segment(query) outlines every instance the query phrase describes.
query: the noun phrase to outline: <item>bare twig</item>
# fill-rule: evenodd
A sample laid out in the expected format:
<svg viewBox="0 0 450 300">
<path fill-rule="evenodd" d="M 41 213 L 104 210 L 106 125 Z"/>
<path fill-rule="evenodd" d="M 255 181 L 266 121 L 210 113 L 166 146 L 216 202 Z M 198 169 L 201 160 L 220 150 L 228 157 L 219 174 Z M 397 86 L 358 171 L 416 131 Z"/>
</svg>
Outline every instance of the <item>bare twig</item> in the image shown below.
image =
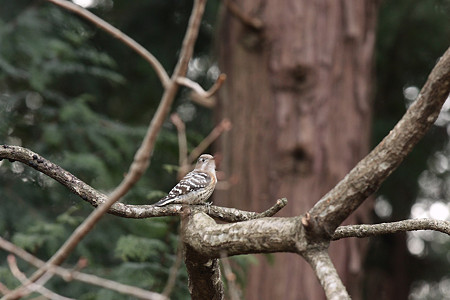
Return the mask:
<svg viewBox="0 0 450 300">
<path fill-rule="evenodd" d="M 0 282 L 0 293 L 2 294 L 6 294 L 10 292 L 10 291 L 4 284 Z"/>
<path fill-rule="evenodd" d="M 162 295 L 167 296 L 165 297 L 169 298 L 175 286 L 177 275 L 178 277 L 178 272 L 180 267 L 183 260 L 183 243 L 181 238 L 179 235 L 178 240 L 176 258 L 174 263 L 171 267 L 169 271 L 169 276 L 165 287 L 162 293 Z"/>
<path fill-rule="evenodd" d="M 178 134 L 179 152 L 179 169 L 177 177 L 180 179 L 188 172 L 191 167 L 191 165 L 198 156 L 215 140 L 219 137 L 222 133 L 231 129 L 231 124 L 228 119 L 224 119 L 220 124 L 216 126 L 206 138 L 200 142 L 200 143 L 197 147 L 193 149 L 191 153 L 188 158 L 187 151 L 187 144 L 185 128 L 185 124 L 178 115 L 175 113 L 171 115 L 172 123 L 176 126 Z"/>
<path fill-rule="evenodd" d="M 159 78 L 162 83 L 163 87 L 168 87 L 170 79 L 164 68 L 156 58 L 146 49 L 141 45 L 124 33 L 113 26 L 109 23 L 103 20 L 89 11 L 69 1 L 57 0 L 46 0 L 73 12 L 81 16 L 94 24 L 122 42 L 135 51 L 147 61 L 155 70 Z"/>
<path fill-rule="evenodd" d="M 221 252 L 221 260 L 224 272 L 224 275 L 228 283 L 228 289 L 230 300 L 238 300 L 240 299 L 239 290 L 236 284 L 236 276 L 232 271 L 230 263 L 228 258 L 225 252 Z"/>
<path fill-rule="evenodd" d="M 94 275 L 82 273 L 77 271 L 71 271 L 54 265 L 49 271 L 49 273 L 54 273 L 61 277 L 67 281 L 75 280 L 109 289 L 117 292 L 135 297 L 140 299 L 163 300 L 168 299 L 160 294 L 153 292 L 144 290 L 140 288 L 123 284 L 118 282 L 98 277 Z M 37 258 L 21 248 L 20 248 L 8 241 L 0 237 L 0 248 L 14 254 L 38 268 L 44 266 L 45 262 Z"/>
<path fill-rule="evenodd" d="M 200 95 L 194 91 L 192 91 L 189 93 L 189 97 L 191 101 L 196 103 L 201 106 L 212 109 L 212 108 L 216 106 L 217 100 L 218 99 L 214 96 L 212 96 L 208 98 L 206 98 Z"/>
<path fill-rule="evenodd" d="M 213 86 L 206 92 L 198 83 L 193 81 L 188 78 L 184 77 L 178 77 L 176 80 L 178 84 L 185 86 L 193 90 L 194 94 L 192 98 L 193 101 L 197 102 L 202 105 L 208 107 L 212 107 L 215 103 L 211 97 L 217 92 L 222 85 L 226 78 L 226 74 L 220 74 Z"/>
<path fill-rule="evenodd" d="M 193 149 L 191 153 L 188 158 L 186 134 L 185 129 L 185 124 L 178 115 L 175 113 L 171 115 L 171 119 L 172 123 L 176 126 L 178 134 L 179 152 L 179 169 L 177 177 L 180 179 L 188 172 L 191 167 L 191 165 L 198 156 L 213 142 L 219 137 L 222 133 L 231 129 L 231 124 L 228 119 L 224 119 L 220 124 L 216 126 L 206 138 L 200 142 L 200 143 L 197 147 Z"/>
<path fill-rule="evenodd" d="M 281 198 L 276 201 L 276 204 L 267 210 L 263 212 L 256 215 L 255 219 L 258 218 L 270 217 L 274 215 L 284 207 L 287 205 L 288 200 L 285 198 Z"/>
<path fill-rule="evenodd" d="M 385 234 L 391 234 L 401 232 L 421 230 L 432 230 L 441 232 L 450 235 L 450 221 L 427 219 L 412 219 L 395 222 L 367 225 L 366 224 L 358 225 L 350 225 L 338 227 L 334 233 L 332 239 L 335 240 L 351 237 L 356 237 L 361 238 Z"/>
<path fill-rule="evenodd" d="M 232 0 L 223 0 L 224 3 L 230 12 L 244 24 L 256 30 L 261 30 L 263 27 L 263 22 L 258 18 L 253 17 L 248 15 L 244 13 L 240 7 Z"/>
<path fill-rule="evenodd" d="M 223 132 L 228 131 L 231 129 L 231 122 L 227 119 L 223 119 L 210 133 L 197 147 L 192 150 L 188 158 L 188 162 L 191 163 L 196 160 L 198 156 L 206 150 L 206 148 L 210 146 Z"/>
<path fill-rule="evenodd" d="M 49 290 L 37 282 L 38 283 L 31 283 L 25 275 L 25 274 L 20 271 L 17 265 L 16 260 L 14 256 L 10 254 L 7 258 L 7 261 L 10 268 L 11 272 L 18 280 L 22 282 L 22 284 L 26 285 L 29 293 L 33 292 L 37 292 L 50 299 L 57 300 L 75 300 L 72 298 L 68 298 L 57 294 Z M 25 297 L 25 294 L 20 295 Z"/>
<path fill-rule="evenodd" d="M 402 118 L 378 146 L 363 159 L 329 192 L 309 211 L 311 217 L 309 230 L 320 231 L 319 235 L 331 237 L 337 226 L 353 212 L 367 197 L 377 190 L 387 177 L 393 172 L 435 121 L 443 104 L 450 93 L 450 47 L 443 55 L 430 74 L 416 101 L 408 110 Z"/>
<path fill-rule="evenodd" d="M 214 95 L 220 88 L 223 84 L 227 77 L 226 74 L 222 74 L 224 73 L 220 74 L 213 86 L 206 92 L 205 97 L 208 98 Z"/>
<path fill-rule="evenodd" d="M 187 145 L 187 141 L 186 136 L 185 125 L 184 123 L 177 113 L 173 113 L 171 116 L 171 120 L 174 125 L 176 126 L 178 135 L 179 155 L 179 163 L 180 169 L 185 168 L 187 163 L 187 152 L 188 154 Z"/>
</svg>

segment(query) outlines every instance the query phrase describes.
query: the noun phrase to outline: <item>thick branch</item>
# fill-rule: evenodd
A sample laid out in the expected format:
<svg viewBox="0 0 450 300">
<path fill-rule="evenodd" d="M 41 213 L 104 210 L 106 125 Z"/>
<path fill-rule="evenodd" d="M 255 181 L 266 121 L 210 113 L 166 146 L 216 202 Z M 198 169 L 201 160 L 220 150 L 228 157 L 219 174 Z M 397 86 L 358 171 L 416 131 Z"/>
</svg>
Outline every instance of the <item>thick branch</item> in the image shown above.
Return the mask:
<svg viewBox="0 0 450 300">
<path fill-rule="evenodd" d="M 219 258 L 224 251 L 229 256 L 233 255 L 255 253 L 294 252 L 298 252 L 297 242 L 302 231 L 300 218 L 263 218 L 231 224 L 218 224 L 205 213 L 198 211 L 194 211 L 192 216 L 190 216 L 188 222 L 184 228 L 183 236 L 184 242 L 203 255 L 212 258 Z"/>
<path fill-rule="evenodd" d="M 320 235 L 331 236 L 338 225 L 344 221 L 365 199 L 379 188 L 382 183 L 398 166 L 436 120 L 442 106 L 450 92 L 450 47 L 440 59 L 429 76 L 427 81 L 421 91 L 416 102 L 412 105 L 390 133 L 381 141 L 379 145 L 354 167 L 346 177 L 341 181 L 328 193 L 309 211 L 311 218 L 311 229 L 317 231 Z"/>
<path fill-rule="evenodd" d="M 189 288 L 192 300 L 202 300 L 206 299 L 219 300 L 224 298 L 224 288 L 221 279 L 219 263 L 219 259 L 215 258 L 210 258 L 199 253 L 186 244 L 185 249 L 185 261 L 189 279 Z"/>
<path fill-rule="evenodd" d="M 313 269 L 315 273 L 318 278 L 320 283 L 324 289 L 326 296 L 328 300 L 337 300 L 350 299 L 345 287 L 342 283 L 332 262 L 329 256 L 326 247 L 323 249 L 311 250 L 301 254 L 306 259 Z"/>
<path fill-rule="evenodd" d="M 412 219 L 395 222 L 367 225 L 351 225 L 338 227 L 334 233 L 332 239 L 335 240 L 351 237 L 356 237 L 361 238 L 379 235 L 410 231 L 423 230 L 432 230 L 441 232 L 450 235 L 450 221 L 427 219 Z"/>
</svg>

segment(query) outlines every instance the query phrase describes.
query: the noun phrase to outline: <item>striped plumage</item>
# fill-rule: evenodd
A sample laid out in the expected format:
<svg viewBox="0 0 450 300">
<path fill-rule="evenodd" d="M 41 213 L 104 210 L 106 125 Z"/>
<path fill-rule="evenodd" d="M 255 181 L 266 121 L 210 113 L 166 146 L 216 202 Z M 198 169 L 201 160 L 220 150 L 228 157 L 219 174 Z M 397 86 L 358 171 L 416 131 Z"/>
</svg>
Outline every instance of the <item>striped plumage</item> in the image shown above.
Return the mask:
<svg viewBox="0 0 450 300">
<path fill-rule="evenodd" d="M 195 169 L 187 174 L 168 194 L 168 195 L 153 205 L 162 206 L 170 204 L 202 204 L 208 200 L 214 190 L 215 186 L 217 182 L 214 157 L 208 154 L 202 154 L 198 160 Z"/>
</svg>

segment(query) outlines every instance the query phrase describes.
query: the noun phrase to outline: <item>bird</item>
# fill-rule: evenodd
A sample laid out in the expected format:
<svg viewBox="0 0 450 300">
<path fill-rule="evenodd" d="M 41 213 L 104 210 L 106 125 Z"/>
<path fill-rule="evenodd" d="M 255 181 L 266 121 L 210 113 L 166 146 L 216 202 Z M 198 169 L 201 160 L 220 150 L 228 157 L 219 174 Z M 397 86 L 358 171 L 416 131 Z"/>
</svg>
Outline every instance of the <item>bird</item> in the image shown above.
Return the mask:
<svg viewBox="0 0 450 300">
<path fill-rule="evenodd" d="M 202 154 L 198 159 L 195 168 L 184 177 L 180 181 L 177 185 L 171 189 L 167 196 L 166 196 L 153 205 L 160 207 L 170 204 L 190 204 L 194 205 L 201 204 L 205 204 L 208 199 L 214 191 L 217 181 L 215 167 L 215 161 L 213 156 L 208 154 Z"/>
</svg>

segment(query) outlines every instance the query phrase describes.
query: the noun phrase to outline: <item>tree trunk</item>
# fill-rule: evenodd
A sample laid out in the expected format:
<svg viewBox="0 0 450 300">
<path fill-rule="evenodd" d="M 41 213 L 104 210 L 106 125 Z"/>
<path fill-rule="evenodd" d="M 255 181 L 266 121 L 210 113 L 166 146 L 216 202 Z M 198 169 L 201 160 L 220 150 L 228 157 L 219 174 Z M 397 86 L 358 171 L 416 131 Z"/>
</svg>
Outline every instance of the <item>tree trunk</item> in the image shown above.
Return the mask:
<svg viewBox="0 0 450 300">
<path fill-rule="evenodd" d="M 217 145 L 223 156 L 220 168 L 229 178 L 230 188 L 215 193 L 215 204 L 257 211 L 265 210 L 281 197 L 287 197 L 290 203 L 279 215 L 290 216 L 303 214 L 332 187 L 367 153 L 370 139 L 372 59 L 375 36 L 377 1 L 370 0 L 360 1 L 316 1 L 294 0 L 280 2 L 251 0 L 239 3 L 241 12 L 250 17 L 260 18 L 264 27 L 259 30 L 248 25 L 224 8 L 218 38 L 219 67 L 229 78 L 219 94 L 218 114 L 231 120 L 233 128 Z M 276 254 L 272 265 L 263 255 L 259 257 L 259 263 L 249 270 L 246 299 L 324 299 L 324 293 L 310 267 L 297 256 L 289 254 Z M 364 253 L 359 242 L 353 239 L 332 243 L 330 250 L 331 256 L 345 285 L 355 299 L 360 298 L 360 286 L 361 263 Z M 358 210 L 347 222 L 358 223 L 366 218 L 368 205 Z"/>
</svg>

